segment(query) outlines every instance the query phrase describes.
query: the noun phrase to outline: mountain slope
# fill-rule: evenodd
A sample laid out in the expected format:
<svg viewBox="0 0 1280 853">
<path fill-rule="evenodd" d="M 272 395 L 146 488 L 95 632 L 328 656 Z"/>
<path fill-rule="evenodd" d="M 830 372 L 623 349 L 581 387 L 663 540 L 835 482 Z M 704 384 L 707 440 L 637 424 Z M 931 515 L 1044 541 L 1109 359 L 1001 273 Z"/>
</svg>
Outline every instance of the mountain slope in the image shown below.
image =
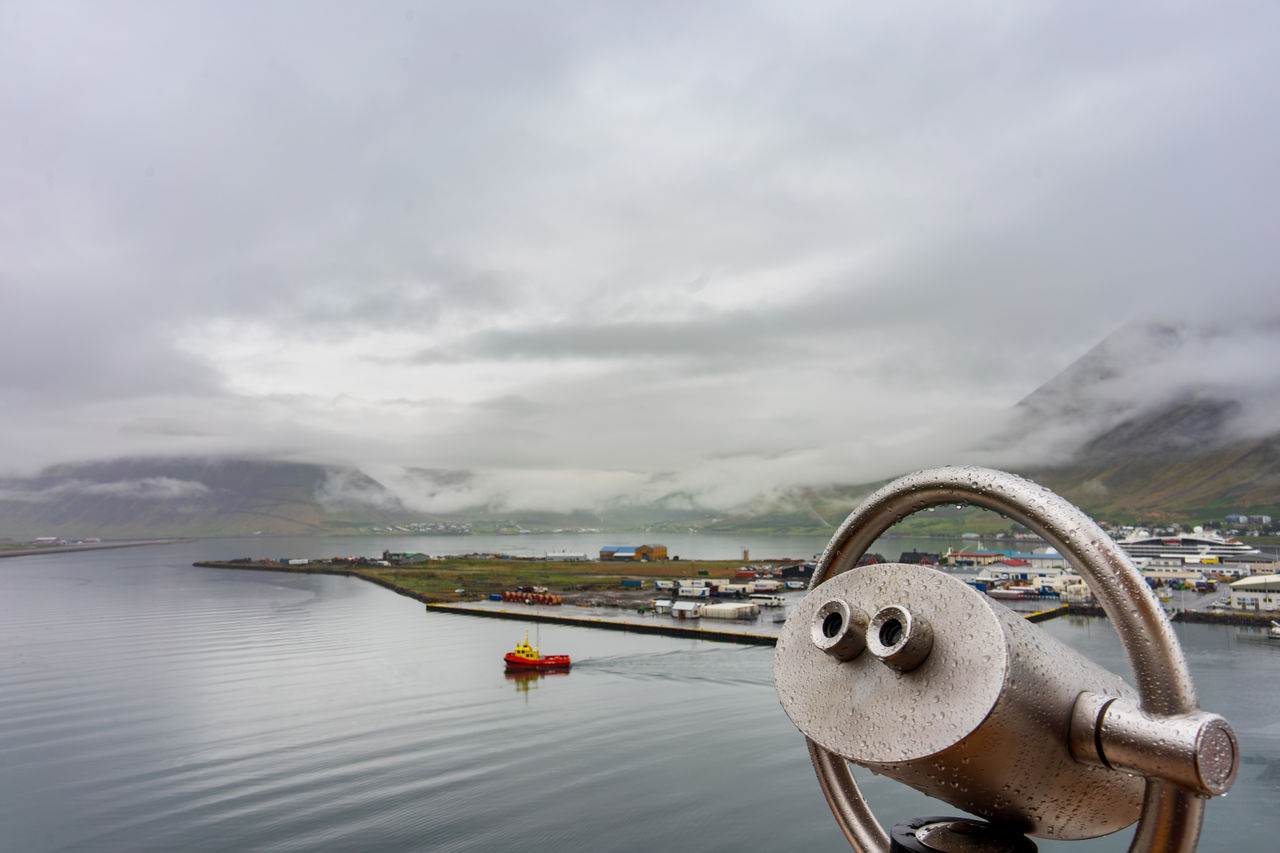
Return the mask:
<svg viewBox="0 0 1280 853">
<path fill-rule="evenodd" d="M 1210 521 L 1231 513 L 1280 515 L 1280 372 L 1263 354 L 1274 350 L 1280 327 L 1274 320 L 1262 319 L 1217 328 L 1156 324 L 1128 325 L 1111 335 L 1018 403 L 1009 426 L 993 434 L 979 450 L 989 465 L 1025 475 L 1051 488 L 1097 517 L 1113 521 Z M 715 524 L 715 529 L 828 533 L 873 485 L 838 487 L 783 494 Z M 825 526 L 805 512 L 805 506 L 817 507 L 830 524 Z"/>
<path fill-rule="evenodd" d="M 31 478 L 0 481 L 0 535 L 16 538 L 49 535 L 119 537 L 244 535 L 256 532 L 295 534 L 350 530 L 365 524 L 393 523 L 406 517 L 404 509 L 379 483 L 352 469 L 279 461 L 216 459 L 120 459 L 111 461 L 54 466 Z"/>
<path fill-rule="evenodd" d="M 1028 475 L 1053 489 L 1091 513 L 1117 521 L 1146 520 L 1212 520 L 1233 513 L 1280 515 L 1280 434 L 1254 438 L 1232 438 L 1230 414 L 1239 409 L 1234 401 L 1185 399 L 1125 421 L 1089 441 L 1068 463 L 1027 471 Z"/>
<path fill-rule="evenodd" d="M 1009 447 L 1022 462 L 1015 467 L 1096 515 L 1116 520 L 1214 520 L 1233 512 L 1276 515 L 1280 506 L 1280 374 L 1264 353 L 1274 350 L 1280 327 L 1271 317 L 1216 326 L 1130 325 L 1118 330 L 1018 404 L 1014 428 L 993 440 L 992 447 Z"/>
</svg>

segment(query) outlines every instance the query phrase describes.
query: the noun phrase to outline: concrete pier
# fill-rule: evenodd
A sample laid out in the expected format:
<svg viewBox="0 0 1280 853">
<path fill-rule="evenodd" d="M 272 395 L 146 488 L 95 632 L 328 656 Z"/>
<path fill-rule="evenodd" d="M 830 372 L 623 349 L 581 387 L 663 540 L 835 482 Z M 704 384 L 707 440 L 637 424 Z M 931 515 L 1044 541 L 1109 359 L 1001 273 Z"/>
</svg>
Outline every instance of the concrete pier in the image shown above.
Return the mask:
<svg viewBox="0 0 1280 853">
<path fill-rule="evenodd" d="M 462 615 L 504 619 L 600 629 L 753 645 L 776 645 L 777 637 L 772 635 L 684 627 L 675 623 L 634 622 L 621 619 L 607 619 L 554 615 L 542 612 L 471 607 L 455 604 L 426 603 L 425 607 L 430 612 L 442 612 Z"/>
</svg>

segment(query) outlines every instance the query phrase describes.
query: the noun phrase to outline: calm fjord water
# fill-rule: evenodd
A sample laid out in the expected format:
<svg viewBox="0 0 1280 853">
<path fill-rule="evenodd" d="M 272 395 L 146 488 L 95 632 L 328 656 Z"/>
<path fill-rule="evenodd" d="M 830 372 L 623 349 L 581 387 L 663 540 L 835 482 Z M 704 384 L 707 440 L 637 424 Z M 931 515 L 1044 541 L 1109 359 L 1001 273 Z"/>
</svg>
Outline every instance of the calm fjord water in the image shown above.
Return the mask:
<svg viewBox="0 0 1280 853">
<path fill-rule="evenodd" d="M 361 550 L 319 539 L 221 541 L 0 560 L 0 851 L 288 851 L 847 850 L 821 796 L 800 736 L 782 712 L 772 686 L 770 649 L 556 627 L 541 628 L 542 647 L 575 656 L 572 673 L 518 681 L 505 677 L 499 659 L 524 629 L 514 623 L 425 613 L 418 603 L 353 579 L 195 569 L 192 560 L 245 555 L 367 553 L 385 546 L 358 539 Z M 1270 849 L 1280 823 L 1273 804 L 1280 789 L 1280 646 L 1251 631 L 1213 626 L 1178 626 L 1206 708 L 1227 714 L 1240 738 L 1246 761 L 1233 794 L 1210 804 L 1202 850 Z M 1050 633 L 1114 670 L 1128 672 L 1109 624 L 1100 620 L 1056 620 L 1044 626 Z M 859 783 L 884 822 L 953 810 L 864 772 Z M 1040 842 L 1041 849 L 1125 850 L 1130 832 L 1073 846 Z M 715 556 L 732 556 L 742 543 L 728 538 Z"/>
</svg>

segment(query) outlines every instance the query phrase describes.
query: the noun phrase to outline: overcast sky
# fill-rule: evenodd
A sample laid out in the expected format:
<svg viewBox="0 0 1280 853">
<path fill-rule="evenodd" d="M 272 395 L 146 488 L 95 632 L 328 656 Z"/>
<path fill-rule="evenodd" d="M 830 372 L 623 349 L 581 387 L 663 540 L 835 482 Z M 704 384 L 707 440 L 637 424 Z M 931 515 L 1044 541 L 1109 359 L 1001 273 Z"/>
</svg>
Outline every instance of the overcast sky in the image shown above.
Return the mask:
<svg viewBox="0 0 1280 853">
<path fill-rule="evenodd" d="M 473 470 L 467 499 L 492 491 L 539 505 L 685 489 L 720 505 L 768 488 L 814 482 L 860 482 L 960 458 L 1013 405 L 1126 321 L 1280 311 L 1280 97 L 1280 5 L 1273 3 L 1030 3 L 84 2 L 6 0 L 0 16 L 0 472 L 23 473 L 54 462 L 141 454 L 247 454 L 358 465 L 392 483 L 401 467 Z"/>
</svg>

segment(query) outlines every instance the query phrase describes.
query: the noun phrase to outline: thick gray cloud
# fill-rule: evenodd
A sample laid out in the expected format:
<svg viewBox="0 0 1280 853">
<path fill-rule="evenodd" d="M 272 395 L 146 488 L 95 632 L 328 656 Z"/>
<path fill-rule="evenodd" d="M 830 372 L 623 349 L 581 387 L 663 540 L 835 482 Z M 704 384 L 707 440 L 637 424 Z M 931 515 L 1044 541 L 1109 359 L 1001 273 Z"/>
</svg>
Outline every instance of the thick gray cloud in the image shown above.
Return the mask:
<svg viewBox="0 0 1280 853">
<path fill-rule="evenodd" d="M 0 469 L 19 471 L 66 459 L 142 453 L 253 453 L 360 464 L 436 503 L 449 489 L 418 489 L 405 467 L 475 472 L 451 487 L 457 500 L 503 495 L 509 501 L 689 491 L 720 500 L 743 499 L 758 489 L 807 482 L 865 480 L 960 457 L 1013 404 L 1127 320 L 1277 313 L 1275 222 L 1280 220 L 1274 4 L 913 4 L 653 3 L 601 6 L 561 3 L 11 3 L 0 16 L 0 291 Z M 1275 364 L 1275 337 L 1254 336 L 1248 357 Z M 1152 379 L 1175 385 L 1181 369 Z"/>
<path fill-rule="evenodd" d="M 69 496 L 88 495 L 108 495 L 147 500 L 178 500 L 206 495 L 211 490 L 199 481 L 183 480 L 167 477 L 148 477 L 139 479 L 104 482 L 88 482 L 76 480 L 64 480 L 47 487 L 33 490 L 12 488 L 0 490 L 2 499 L 35 502 L 54 502 Z"/>
</svg>

